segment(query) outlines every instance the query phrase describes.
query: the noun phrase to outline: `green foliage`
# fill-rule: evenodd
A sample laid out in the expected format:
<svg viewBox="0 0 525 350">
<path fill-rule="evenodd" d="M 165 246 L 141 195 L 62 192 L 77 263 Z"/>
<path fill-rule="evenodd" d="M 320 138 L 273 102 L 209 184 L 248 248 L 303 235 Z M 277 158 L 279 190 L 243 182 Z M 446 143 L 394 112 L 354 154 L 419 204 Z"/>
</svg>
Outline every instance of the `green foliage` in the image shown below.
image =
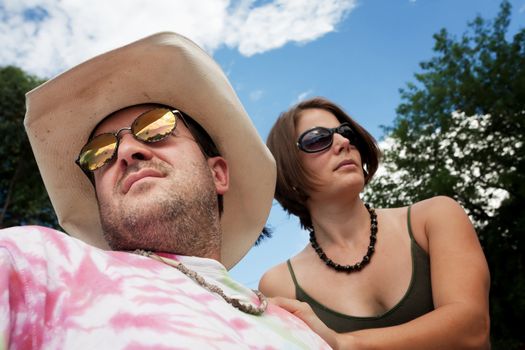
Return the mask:
<svg viewBox="0 0 525 350">
<path fill-rule="evenodd" d="M 511 7 L 507 1 L 503 1 L 498 16 L 491 22 L 478 17 L 469 26 L 469 30 L 459 38 L 453 37 L 444 29 L 435 35 L 435 56 L 430 61 L 421 63 L 421 73 L 415 75 L 416 83 L 409 83 L 405 89 L 400 90 L 402 101 L 397 110 L 397 117 L 393 126 L 385 129 L 387 142 L 392 146 L 383 153 L 385 172 L 372 181 L 366 193 L 368 200 L 378 206 L 401 206 L 439 194 L 451 196 L 461 203 L 474 222 L 490 266 L 491 276 L 491 315 L 493 348 L 511 349 L 525 347 L 525 334 L 521 331 L 525 320 L 525 140 L 525 28 L 512 37 L 507 36 Z"/>
<path fill-rule="evenodd" d="M 23 126 L 23 120 L 25 113 L 25 93 L 44 81 L 29 75 L 15 67 L 10 66 L 0 68 L 0 134 L 3 140 L 0 147 L 0 227 L 30 224 L 39 224 L 58 228 L 57 220 L 41 179 L 28 139 Z"/>
</svg>

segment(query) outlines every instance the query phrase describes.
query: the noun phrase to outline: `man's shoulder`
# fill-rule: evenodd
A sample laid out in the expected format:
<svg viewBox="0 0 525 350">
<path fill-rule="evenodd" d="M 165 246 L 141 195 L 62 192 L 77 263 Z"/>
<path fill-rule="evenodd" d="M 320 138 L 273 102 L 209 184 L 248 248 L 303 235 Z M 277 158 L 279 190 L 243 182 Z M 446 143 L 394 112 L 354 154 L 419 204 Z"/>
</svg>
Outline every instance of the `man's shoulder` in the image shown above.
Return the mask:
<svg viewBox="0 0 525 350">
<path fill-rule="evenodd" d="M 82 262 L 105 261 L 106 256 L 105 252 L 82 241 L 57 230 L 51 228 L 39 226 L 20 226 L 18 227 L 12 227 L 0 230 L 0 261 L 13 266 L 28 279 L 38 278 L 34 276 L 46 275 L 50 271 L 66 272 L 70 273 L 79 269 Z"/>
<path fill-rule="evenodd" d="M 88 245 L 70 236 L 65 233 L 52 228 L 34 225 L 25 225 L 23 226 L 17 226 L 1 229 L 0 230 L 0 247 L 6 248 L 15 247 L 35 247 L 39 246 L 43 247 L 50 244 L 55 245 L 59 245 L 65 247 L 73 245 L 75 246 L 84 245 L 87 247 Z"/>
<path fill-rule="evenodd" d="M 12 236 L 22 239 L 37 238 L 44 236 L 57 237 L 60 239 L 71 238 L 66 234 L 60 231 L 47 227 L 35 225 L 25 225 L 23 226 L 16 226 L 0 229 L 0 240 L 7 237 Z"/>
</svg>

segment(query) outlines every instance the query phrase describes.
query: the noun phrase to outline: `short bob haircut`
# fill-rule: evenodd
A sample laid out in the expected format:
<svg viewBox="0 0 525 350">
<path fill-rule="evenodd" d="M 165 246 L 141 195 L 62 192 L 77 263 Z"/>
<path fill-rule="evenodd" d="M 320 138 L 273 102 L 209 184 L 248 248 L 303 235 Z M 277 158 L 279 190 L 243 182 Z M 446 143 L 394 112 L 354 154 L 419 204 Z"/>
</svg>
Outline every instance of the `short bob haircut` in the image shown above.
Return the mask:
<svg viewBox="0 0 525 350">
<path fill-rule="evenodd" d="M 315 97 L 301 102 L 281 114 L 272 128 L 267 140 L 267 144 L 276 161 L 277 169 L 277 182 L 275 196 L 277 200 L 288 213 L 298 216 L 302 227 L 313 231 L 312 219 L 305 203 L 308 198 L 308 193 L 314 190 L 315 180 L 315 174 L 309 174 L 301 163 L 299 156 L 300 151 L 296 144 L 296 127 L 303 111 L 310 109 L 321 109 L 332 113 L 340 123 L 349 123 L 357 136 L 356 147 L 361 155 L 366 184 L 370 181 L 377 170 L 381 153 L 378 144 L 371 134 L 356 122 L 337 105 L 329 100 L 321 97 Z"/>
</svg>

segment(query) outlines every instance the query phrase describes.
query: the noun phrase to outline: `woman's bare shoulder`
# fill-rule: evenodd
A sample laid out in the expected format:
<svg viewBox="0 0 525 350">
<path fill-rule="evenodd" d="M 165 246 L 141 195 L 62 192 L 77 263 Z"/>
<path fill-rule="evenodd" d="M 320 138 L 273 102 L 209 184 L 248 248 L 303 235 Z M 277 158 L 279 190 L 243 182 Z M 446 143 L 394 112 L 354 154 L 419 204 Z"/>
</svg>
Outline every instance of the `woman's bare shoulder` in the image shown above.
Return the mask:
<svg viewBox="0 0 525 350">
<path fill-rule="evenodd" d="M 271 268 L 263 274 L 259 283 L 259 290 L 269 297 L 279 296 L 296 299 L 295 286 L 291 273 L 289 269 L 287 261 L 285 261 Z M 289 259 L 294 267 L 301 263 L 305 258 L 305 249 L 293 257 Z"/>
<path fill-rule="evenodd" d="M 289 271 L 286 262 L 282 262 L 266 271 L 261 278 L 259 282 L 259 290 L 264 294 L 269 297 L 280 296 L 290 298 L 295 298 L 295 288 Z"/>
<path fill-rule="evenodd" d="M 444 210 L 449 211 L 455 211 L 459 210 L 463 211 L 462 207 L 457 201 L 450 197 L 441 195 L 433 197 L 415 203 L 411 206 L 416 210 L 421 210 L 431 215 L 439 214 L 439 212 Z M 438 213 L 435 213 L 437 209 Z"/>
</svg>

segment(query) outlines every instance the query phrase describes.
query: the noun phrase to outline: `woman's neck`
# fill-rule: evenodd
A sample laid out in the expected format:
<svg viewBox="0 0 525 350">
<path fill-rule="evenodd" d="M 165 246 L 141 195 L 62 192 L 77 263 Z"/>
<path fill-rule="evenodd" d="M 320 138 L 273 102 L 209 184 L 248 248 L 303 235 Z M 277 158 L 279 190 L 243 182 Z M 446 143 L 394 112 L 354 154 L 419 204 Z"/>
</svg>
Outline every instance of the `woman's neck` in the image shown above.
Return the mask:
<svg viewBox="0 0 525 350">
<path fill-rule="evenodd" d="M 357 195 L 354 197 L 348 197 L 334 201 L 319 203 L 321 202 L 310 202 L 309 207 L 313 225 L 316 235 L 318 243 L 322 245 L 329 245 L 333 244 L 341 246 L 350 245 L 364 237 L 367 238 L 370 233 L 370 215 L 362 200 Z"/>
</svg>

